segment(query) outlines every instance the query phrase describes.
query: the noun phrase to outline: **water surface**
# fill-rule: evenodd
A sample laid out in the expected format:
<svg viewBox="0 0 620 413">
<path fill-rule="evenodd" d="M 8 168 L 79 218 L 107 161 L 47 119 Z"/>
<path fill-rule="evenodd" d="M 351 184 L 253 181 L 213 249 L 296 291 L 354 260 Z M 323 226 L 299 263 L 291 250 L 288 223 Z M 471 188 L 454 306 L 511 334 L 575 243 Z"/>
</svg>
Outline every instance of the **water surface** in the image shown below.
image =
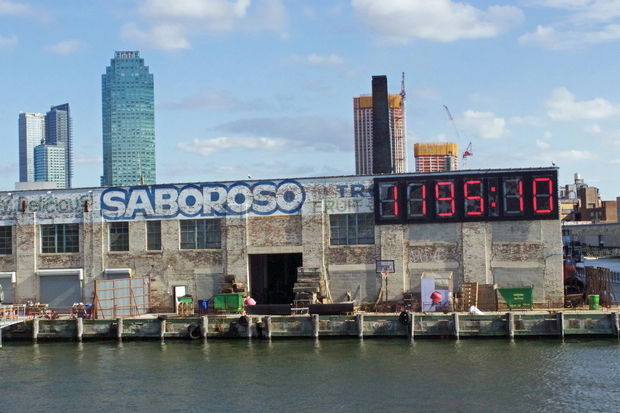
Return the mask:
<svg viewBox="0 0 620 413">
<path fill-rule="evenodd" d="M 294 411 L 298 412 L 417 411 L 431 412 L 502 411 L 620 411 L 620 343 L 615 339 L 543 340 L 418 340 L 412 343 L 401 338 L 358 341 L 354 339 L 247 341 L 169 342 L 83 343 L 43 343 L 36 345 L 6 341 L 0 352 L 0 373 L 2 380 L 0 412 L 67 411 L 111 412 L 126 411 L 166 411 L 187 412 L 210 411 Z"/>
</svg>

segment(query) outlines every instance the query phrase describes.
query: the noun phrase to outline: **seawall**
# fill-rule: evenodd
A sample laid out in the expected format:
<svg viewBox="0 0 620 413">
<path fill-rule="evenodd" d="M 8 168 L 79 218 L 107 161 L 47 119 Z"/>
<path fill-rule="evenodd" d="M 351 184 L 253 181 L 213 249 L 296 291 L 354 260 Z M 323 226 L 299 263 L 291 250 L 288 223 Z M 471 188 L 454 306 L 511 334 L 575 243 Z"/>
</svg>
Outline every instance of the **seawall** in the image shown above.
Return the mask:
<svg viewBox="0 0 620 413">
<path fill-rule="evenodd" d="M 129 318 L 110 320 L 68 319 L 51 320 L 41 319 L 29 320 L 0 330 L 3 341 L 31 341 L 35 342 L 54 341 L 135 340 L 156 340 L 179 339 L 189 340 L 210 339 L 245 339 L 353 337 L 361 338 L 382 337 L 400 337 L 412 339 L 438 337 L 455 339 L 468 338 L 501 337 L 515 338 L 522 337 L 550 337 L 583 336 L 620 337 L 619 314 L 613 311 L 564 311 L 560 312 L 538 311 L 473 314 L 464 313 L 408 313 L 404 314 L 358 313 L 351 315 L 321 315 L 269 316 L 211 315 L 188 317 Z"/>
</svg>

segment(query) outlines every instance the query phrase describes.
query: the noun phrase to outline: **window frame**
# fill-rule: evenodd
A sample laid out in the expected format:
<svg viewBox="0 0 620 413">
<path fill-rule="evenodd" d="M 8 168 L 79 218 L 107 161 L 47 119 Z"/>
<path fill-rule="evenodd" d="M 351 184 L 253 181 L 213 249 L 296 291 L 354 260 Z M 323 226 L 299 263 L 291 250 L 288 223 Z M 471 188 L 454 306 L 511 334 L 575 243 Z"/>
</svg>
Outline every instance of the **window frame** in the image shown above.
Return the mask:
<svg viewBox="0 0 620 413">
<path fill-rule="evenodd" d="M 221 236 L 222 232 L 221 223 L 222 219 L 192 219 L 190 220 L 179 220 L 179 248 L 183 250 L 221 249 Z"/>
<path fill-rule="evenodd" d="M 355 245 L 375 245 L 375 222 L 373 213 L 358 213 L 356 214 L 330 214 L 330 246 Z M 337 233 L 336 237 L 333 235 Z"/>
<path fill-rule="evenodd" d="M 80 253 L 80 232 L 78 223 L 71 224 L 40 224 L 40 250 L 42 254 L 76 253 Z"/>
<path fill-rule="evenodd" d="M 0 255 L 13 255 L 13 245 L 12 226 L 0 226 Z M 2 234 L 6 231 L 9 234 Z"/>
<path fill-rule="evenodd" d="M 146 251 L 162 251 L 161 226 L 162 221 L 160 220 L 150 220 L 146 222 Z M 156 230 L 152 230 L 155 228 L 151 228 L 156 224 L 158 224 Z M 155 236 L 157 238 L 151 238 Z"/>
<path fill-rule="evenodd" d="M 109 249 L 110 252 L 129 252 L 129 221 L 116 221 L 108 223 Z"/>
</svg>

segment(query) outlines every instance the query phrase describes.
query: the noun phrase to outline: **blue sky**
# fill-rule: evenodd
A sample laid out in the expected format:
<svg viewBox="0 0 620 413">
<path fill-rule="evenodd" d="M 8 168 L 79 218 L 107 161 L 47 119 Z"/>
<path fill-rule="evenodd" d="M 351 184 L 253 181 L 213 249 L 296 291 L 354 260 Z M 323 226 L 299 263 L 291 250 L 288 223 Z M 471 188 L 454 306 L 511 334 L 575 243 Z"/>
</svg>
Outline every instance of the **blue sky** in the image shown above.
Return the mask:
<svg viewBox="0 0 620 413">
<path fill-rule="evenodd" d="M 185 0 L 30 1 L 0 0 L 0 140 L 0 189 L 11 190 L 18 178 L 18 113 L 48 111 L 50 106 L 69 102 L 72 108 L 75 167 L 74 186 L 97 186 L 102 173 L 101 76 L 116 50 L 139 50 L 155 79 L 157 166 L 157 183 L 272 178 L 354 174 L 352 97 L 371 91 L 371 75 L 386 74 L 391 93 L 399 93 L 401 72 L 406 72 L 409 171 L 413 171 L 413 142 L 457 141 L 460 152 L 472 141 L 474 155 L 467 160 L 467 167 L 476 169 L 559 165 L 561 184 L 572 183 L 574 173 L 579 171 L 588 184 L 600 187 L 602 199 L 620 197 L 620 82 L 616 81 L 620 60 L 620 0 L 520 0 L 510 1 L 390 0 L 305 1 L 299 0 Z M 442 106 L 447 105 L 455 119 L 453 126 Z"/>
</svg>

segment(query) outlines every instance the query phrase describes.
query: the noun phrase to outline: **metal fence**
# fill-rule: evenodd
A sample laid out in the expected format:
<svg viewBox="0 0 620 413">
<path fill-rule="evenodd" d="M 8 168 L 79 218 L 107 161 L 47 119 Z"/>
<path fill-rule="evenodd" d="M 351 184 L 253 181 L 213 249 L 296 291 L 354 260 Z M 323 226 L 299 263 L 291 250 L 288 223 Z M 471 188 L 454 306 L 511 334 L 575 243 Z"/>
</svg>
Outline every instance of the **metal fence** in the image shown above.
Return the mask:
<svg viewBox="0 0 620 413">
<path fill-rule="evenodd" d="M 96 318 L 112 319 L 113 318 L 140 315 L 148 313 L 150 309 L 150 277 L 133 277 L 131 278 L 104 280 L 95 280 L 95 288 L 94 313 Z"/>
</svg>

